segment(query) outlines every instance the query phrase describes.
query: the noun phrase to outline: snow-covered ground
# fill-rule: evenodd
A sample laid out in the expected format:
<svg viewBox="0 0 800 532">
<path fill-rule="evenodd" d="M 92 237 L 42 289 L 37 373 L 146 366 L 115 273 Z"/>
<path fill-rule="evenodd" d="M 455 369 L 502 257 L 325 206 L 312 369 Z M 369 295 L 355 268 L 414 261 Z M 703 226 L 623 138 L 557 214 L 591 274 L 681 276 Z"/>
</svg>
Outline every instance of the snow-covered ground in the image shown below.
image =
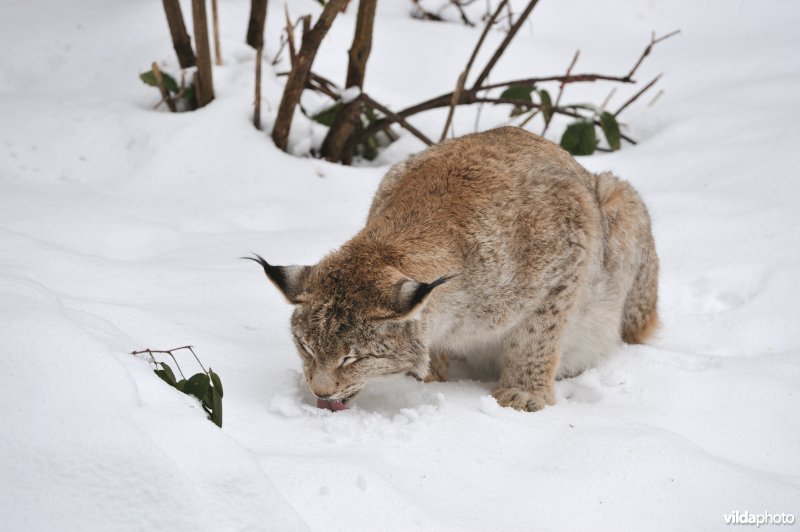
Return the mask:
<svg viewBox="0 0 800 532">
<path fill-rule="evenodd" d="M 576 47 L 583 50 L 577 71 L 627 72 L 654 29 L 659 35 L 680 27 L 683 34 L 659 45 L 636 77 L 644 81 L 664 70 L 663 95 L 652 108 L 645 97 L 623 115 L 638 146 L 581 159 L 593 171 L 609 169 L 633 182 L 651 208 L 662 267 L 661 334 L 646 346 L 625 346 L 603 365 L 558 384 L 559 404 L 532 415 L 499 408 L 489 394 L 493 383 L 468 380 L 431 384 L 398 377 L 371 386 L 349 411 L 333 413 L 313 408 L 288 331 L 289 308 L 254 265 L 235 258 L 253 250 L 278 263 L 312 263 L 357 232 L 385 166 L 344 167 L 282 153 L 249 124 L 254 53 L 243 44 L 248 5 L 244 0 L 221 0 L 224 65 L 214 70 L 218 99 L 202 111 L 177 115 L 151 111 L 158 94 L 136 78 L 155 59 L 174 69 L 175 60 L 158 0 L 4 0 L 0 10 L 0 415 L 0 530 L 708 530 L 725 528 L 724 514 L 734 511 L 800 513 L 800 126 L 800 6 L 796 0 L 680 0 L 542 1 L 492 76 L 495 80 L 564 71 Z M 412 20 L 405 0 L 381 0 L 366 90 L 395 109 L 451 89 L 481 29 Z M 145 362 L 126 354 L 137 347 L 167 348 L 190 343 L 225 384 L 223 430 L 206 420 L 198 404 L 162 383 Z M 353 6 L 335 25 L 314 70 L 341 81 L 355 15 Z M 298 117 L 291 138 L 294 153 L 306 153 L 325 131 Z M 270 68 L 265 75 L 266 125 L 270 128 L 283 81 Z M 272 1 L 267 28 L 268 58 L 276 53 L 284 3 Z M 405 133 L 377 162 L 388 165 L 423 146 Z M 565 98 L 601 101 L 609 85 L 569 86 Z M 438 136 L 445 115 L 436 111 L 412 119 L 429 136 Z M 454 126 L 459 135 L 473 130 L 476 110 L 458 109 Z M 480 127 L 500 124 L 509 110 L 484 108 Z M 317 1 L 299 0 L 290 5 L 292 16 L 319 11 Z M 635 88 L 620 88 L 610 106 L 619 105 Z M 485 48 L 488 54 L 503 35 L 494 32 Z M 308 108 L 325 102 L 308 96 Z"/>
</svg>

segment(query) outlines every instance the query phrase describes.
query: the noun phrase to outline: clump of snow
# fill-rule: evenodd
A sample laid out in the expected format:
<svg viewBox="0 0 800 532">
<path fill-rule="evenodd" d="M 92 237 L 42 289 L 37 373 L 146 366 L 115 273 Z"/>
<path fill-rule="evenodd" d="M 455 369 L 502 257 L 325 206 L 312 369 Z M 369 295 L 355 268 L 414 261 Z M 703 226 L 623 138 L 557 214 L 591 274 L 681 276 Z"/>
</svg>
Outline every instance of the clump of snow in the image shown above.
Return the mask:
<svg viewBox="0 0 800 532">
<path fill-rule="evenodd" d="M 343 90 L 340 95 L 340 100 L 345 104 L 349 103 L 353 101 L 361 95 L 361 89 L 356 86 L 352 86 L 354 87 L 349 87 Z"/>
<path fill-rule="evenodd" d="M 214 68 L 217 100 L 198 112 L 177 114 L 151 110 L 159 95 L 136 78 L 154 60 L 177 72 L 160 3 L 49 1 L 44 5 L 18 0 L 5 2 L 0 27 L 0 70 L 0 376 L 3 435 L 0 439 L 0 519 L 8 530 L 410 530 L 720 530 L 729 511 L 796 512 L 800 498 L 800 337 L 797 289 L 800 285 L 799 134 L 799 8 L 787 1 L 712 3 L 681 1 L 543 2 L 493 72 L 492 81 L 564 71 L 576 47 L 583 51 L 577 69 L 625 73 L 650 35 L 682 28 L 683 34 L 656 48 L 636 76 L 644 82 L 664 70 L 663 95 L 652 108 L 646 96 L 620 117 L 640 145 L 580 160 L 593 171 L 610 169 L 633 182 L 650 207 L 661 261 L 661 331 L 649 345 L 623 347 L 605 363 L 557 386 L 558 404 L 533 415 L 500 408 L 491 397 L 492 383 L 464 379 L 428 385 L 402 376 L 375 382 L 344 412 L 316 409 L 287 330 L 291 309 L 254 266 L 235 258 L 254 250 L 276 263 L 312 263 L 359 230 L 385 166 L 423 148 L 417 139 L 404 133 L 369 167 L 346 167 L 277 152 L 268 137 L 285 79 L 265 70 L 264 133 L 250 126 L 254 52 L 242 43 L 249 3 L 239 0 L 220 3 L 224 66 Z M 481 29 L 412 20 L 406 2 L 382 2 L 364 90 L 394 110 L 451 90 Z M 166 348 L 190 343 L 225 382 L 224 427 L 213 426 L 196 401 L 161 383 L 147 363 L 126 354 L 139 347 Z M 335 23 L 313 66 L 325 78 L 343 80 L 356 11 L 353 6 Z M 307 154 L 322 142 L 326 129 L 297 112 L 290 140 L 292 154 Z M 284 6 L 270 2 L 266 58 L 277 52 Z M 569 100 L 603 101 L 608 84 L 568 85 Z M 434 138 L 441 129 L 446 109 L 411 117 L 413 124 Z M 459 135 L 474 130 L 476 108 L 458 108 L 453 125 Z M 480 127 L 502 124 L 508 107 L 483 106 Z M 482 64 L 504 35 L 492 31 L 477 64 Z M 292 3 L 292 15 L 319 11 L 316 1 Z M 303 107 L 312 109 L 331 101 L 306 93 Z M 609 108 L 621 104 L 636 88 L 620 87 Z M 559 121 L 547 133 L 556 139 L 567 123 Z"/>
</svg>

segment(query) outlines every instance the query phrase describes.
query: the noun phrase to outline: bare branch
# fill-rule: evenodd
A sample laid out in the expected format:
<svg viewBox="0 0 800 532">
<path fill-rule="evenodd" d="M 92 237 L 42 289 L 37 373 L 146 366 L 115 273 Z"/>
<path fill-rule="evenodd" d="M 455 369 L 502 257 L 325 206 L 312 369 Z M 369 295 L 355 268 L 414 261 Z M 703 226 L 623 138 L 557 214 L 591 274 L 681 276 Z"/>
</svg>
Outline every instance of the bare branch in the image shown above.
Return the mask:
<svg viewBox="0 0 800 532">
<path fill-rule="evenodd" d="M 251 0 L 249 18 L 246 39 L 246 43 L 256 50 L 263 47 L 263 40 L 264 30 L 268 0 Z"/>
<path fill-rule="evenodd" d="M 632 70 L 625 76 L 613 76 L 593 73 L 534 77 L 481 85 L 467 90 L 463 90 L 457 101 L 457 105 L 464 105 L 474 103 L 481 100 L 476 99 L 476 93 L 490 89 L 555 81 L 568 83 L 605 81 L 623 83 L 635 83 L 631 76 L 654 45 L 678 33 L 679 30 L 658 38 L 652 39 Z M 398 116 L 405 118 L 418 113 L 450 105 L 454 93 L 448 93 L 428 99 L 397 112 Z M 387 129 L 394 121 L 388 117 L 373 124 L 369 127 L 356 134 L 354 140 L 348 145 L 359 144 L 377 132 Z M 630 142 L 635 143 L 630 139 L 623 137 Z"/>
<path fill-rule="evenodd" d="M 163 4 L 175 51 L 181 68 L 183 69 L 195 66 L 196 62 L 195 55 L 191 45 L 191 41 L 186 29 L 180 5 L 178 0 L 163 0 Z"/>
<path fill-rule="evenodd" d="M 211 0 L 212 12 L 212 20 L 213 36 L 215 55 L 215 63 L 218 67 L 222 65 L 221 46 L 220 48 L 219 28 L 218 5 L 218 0 Z"/>
<path fill-rule="evenodd" d="M 440 143 L 446 138 L 448 130 L 453 119 L 454 111 L 463 89 L 472 66 L 487 35 L 505 5 L 507 4 L 508 0 L 502 0 L 487 22 L 481 35 L 475 46 L 471 55 L 463 71 L 459 76 L 454 90 L 446 120 L 440 138 Z M 457 4 L 457 0 L 453 1 Z"/>
<path fill-rule="evenodd" d="M 209 43 L 205 0 L 192 0 L 194 33 L 197 55 L 197 72 L 195 78 L 195 91 L 198 107 L 203 107 L 212 101 L 214 97 L 212 70 Z"/>
<path fill-rule="evenodd" d="M 450 0 L 450 4 L 454 6 L 458 11 L 461 19 L 464 24 L 470 27 L 474 27 L 475 25 L 467 16 L 460 1 L 461 0 Z"/>
<path fill-rule="evenodd" d="M 566 73 L 565 78 L 568 79 L 579 57 L 580 50 L 576 50 L 571 62 L 567 69 Z M 564 88 L 568 81 L 562 81 L 559 86 L 559 90 L 557 96 L 554 106 L 555 108 L 559 107 L 561 99 L 563 95 Z M 545 124 L 541 134 L 541 136 L 544 136 L 550 124 L 551 120 L 545 120 Z"/>
<path fill-rule="evenodd" d="M 605 109 L 616 92 L 617 88 L 613 87 L 602 103 L 600 107 L 600 111 L 605 110 Z"/>
<path fill-rule="evenodd" d="M 556 75 L 527 78 L 488 84 L 482 86 L 477 89 L 470 90 L 481 91 L 497 88 L 525 85 L 529 85 L 546 82 L 561 82 L 566 83 L 587 82 L 604 81 L 624 83 L 635 83 L 635 81 L 623 76 L 612 76 L 603 74 L 587 73 L 582 74 Z"/>
<path fill-rule="evenodd" d="M 256 48 L 255 85 L 253 124 L 257 129 L 261 130 L 261 104 L 262 70 L 264 38 L 264 29 L 266 18 L 267 0 L 251 0 L 251 7 L 246 40 L 248 44 Z M 216 0 L 214 0 L 214 5 L 216 4 Z"/>
<path fill-rule="evenodd" d="M 362 92 L 365 77 L 367 61 L 371 52 L 374 17 L 376 9 L 377 0 L 360 0 L 352 45 L 349 51 L 349 58 L 345 88 L 357 87 Z M 342 105 L 328 131 L 321 148 L 321 154 L 330 161 L 334 162 L 340 160 L 347 140 L 352 134 L 360 117 L 362 109 L 362 100 L 356 99 Z"/>
<path fill-rule="evenodd" d="M 663 74 L 660 74 L 654 78 L 654 79 L 644 86 L 641 90 L 636 93 L 619 108 L 617 110 L 614 114 L 615 117 L 619 115 L 622 111 L 635 101 L 643 94 L 653 86 L 659 81 Z"/>
<path fill-rule="evenodd" d="M 437 14 L 431 12 L 424 9 L 418 0 L 411 0 L 414 5 L 414 10 L 412 10 L 411 16 L 418 19 L 422 20 L 441 21 L 443 20 L 441 16 Z"/>
<path fill-rule="evenodd" d="M 626 79 L 631 79 L 642 63 L 645 58 L 650 54 L 654 46 L 659 43 L 673 36 L 681 33 L 681 30 L 678 29 L 660 37 L 656 38 L 654 33 L 652 34 L 650 43 L 644 50 L 641 55 L 628 74 Z"/>
<path fill-rule="evenodd" d="M 664 89 L 660 89 L 656 94 L 650 102 L 648 103 L 648 107 L 652 107 L 664 93 Z"/>
<path fill-rule="evenodd" d="M 325 6 L 313 28 L 304 33 L 301 46 L 288 78 L 282 97 L 273 129 L 272 138 L 278 148 L 285 151 L 288 146 L 288 137 L 292 119 L 303 90 L 307 83 L 311 67 L 321 42 L 344 5 L 345 0 L 330 0 Z"/>
<path fill-rule="evenodd" d="M 385 115 L 395 120 L 399 124 L 428 146 L 434 145 L 435 143 L 409 123 L 402 117 L 393 112 L 383 105 L 373 99 L 367 95 L 362 93 L 361 97 L 366 104 L 376 109 Z"/>
<path fill-rule="evenodd" d="M 256 54 L 255 86 L 253 123 L 256 129 L 261 130 L 261 98 L 262 76 L 263 46 L 257 49 Z"/>
<path fill-rule="evenodd" d="M 296 53 L 296 47 L 294 37 L 295 24 L 294 26 L 291 21 L 288 9 L 288 4 L 284 4 L 285 24 L 286 24 L 285 29 L 287 37 L 288 48 L 289 52 L 290 64 L 293 67 L 295 61 Z"/>
<path fill-rule="evenodd" d="M 485 81 L 511 41 L 519 30 L 538 2 L 538 0 L 530 0 L 526 7 L 511 27 L 503 40 L 495 52 L 479 75 L 472 87 L 472 90 L 476 90 Z"/>
<path fill-rule="evenodd" d="M 175 102 L 171 96 L 169 91 L 166 86 L 162 73 L 156 62 L 153 62 L 151 68 L 162 96 L 162 101 L 166 102 L 168 107 L 171 112 L 177 112 L 177 108 Z"/>
</svg>

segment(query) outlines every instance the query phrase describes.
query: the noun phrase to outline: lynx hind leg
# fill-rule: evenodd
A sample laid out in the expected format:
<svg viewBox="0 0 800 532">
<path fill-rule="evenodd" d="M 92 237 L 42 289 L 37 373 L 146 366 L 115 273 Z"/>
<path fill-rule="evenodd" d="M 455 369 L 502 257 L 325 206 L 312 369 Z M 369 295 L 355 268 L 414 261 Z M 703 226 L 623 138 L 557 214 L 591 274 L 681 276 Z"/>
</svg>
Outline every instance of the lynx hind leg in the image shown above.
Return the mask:
<svg viewBox="0 0 800 532">
<path fill-rule="evenodd" d="M 623 340 L 627 343 L 641 343 L 651 335 L 658 325 L 657 304 L 658 275 L 659 265 L 652 234 L 649 214 L 640 196 L 629 183 L 608 172 L 596 175 L 596 193 L 603 212 L 608 222 L 607 246 L 604 261 L 608 270 L 618 272 L 622 275 L 630 271 L 636 272 L 632 282 L 622 281 L 624 285 L 631 286 L 624 302 L 620 332 Z M 639 263 L 629 264 L 633 259 Z"/>
<path fill-rule="evenodd" d="M 626 299 L 624 307 L 621 331 L 623 341 L 629 344 L 641 344 L 651 336 L 658 326 L 657 298 L 659 265 L 653 241 L 652 235 L 648 234 L 644 255 L 631 289 Z"/>
</svg>

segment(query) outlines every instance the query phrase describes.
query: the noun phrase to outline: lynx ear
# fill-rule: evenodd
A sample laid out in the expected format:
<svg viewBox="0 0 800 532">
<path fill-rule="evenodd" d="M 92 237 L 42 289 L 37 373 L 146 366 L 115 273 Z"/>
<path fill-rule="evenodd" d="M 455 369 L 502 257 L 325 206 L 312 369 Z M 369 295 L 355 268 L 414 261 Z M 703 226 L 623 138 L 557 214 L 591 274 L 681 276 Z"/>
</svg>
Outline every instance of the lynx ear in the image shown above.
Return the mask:
<svg viewBox="0 0 800 532">
<path fill-rule="evenodd" d="M 283 294 L 290 303 L 295 304 L 302 303 L 302 294 L 304 293 L 305 283 L 312 268 L 311 266 L 300 266 L 296 265 L 286 266 L 277 266 L 271 265 L 259 255 L 255 254 L 255 257 L 241 257 L 256 262 L 262 266 L 267 277 Z"/>
<path fill-rule="evenodd" d="M 417 312 L 422 309 L 424 303 L 434 288 L 446 282 L 454 277 L 454 275 L 441 277 L 430 283 L 423 283 L 409 279 L 404 279 L 396 283 L 394 287 L 391 307 L 396 314 L 395 318 L 406 318 L 410 317 Z"/>
</svg>

